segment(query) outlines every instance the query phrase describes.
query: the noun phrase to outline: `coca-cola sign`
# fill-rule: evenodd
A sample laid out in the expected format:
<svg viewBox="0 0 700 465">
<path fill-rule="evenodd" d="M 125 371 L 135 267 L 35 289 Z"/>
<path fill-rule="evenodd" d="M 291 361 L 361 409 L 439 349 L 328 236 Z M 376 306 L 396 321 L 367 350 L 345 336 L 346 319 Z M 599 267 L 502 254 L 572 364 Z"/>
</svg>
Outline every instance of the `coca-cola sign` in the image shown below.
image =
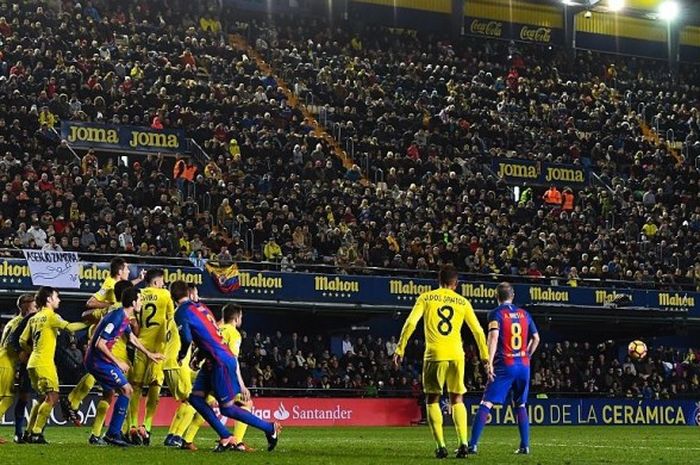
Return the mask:
<svg viewBox="0 0 700 465">
<path fill-rule="evenodd" d="M 498 21 L 493 21 L 474 19 L 471 23 L 470 28 L 470 32 L 474 34 L 482 35 L 492 37 L 500 38 L 503 34 L 503 23 Z"/>
<path fill-rule="evenodd" d="M 519 36 L 521 40 L 537 42 L 543 43 L 547 43 L 551 42 L 552 33 L 552 29 L 547 27 L 536 27 L 522 26 Z"/>
</svg>

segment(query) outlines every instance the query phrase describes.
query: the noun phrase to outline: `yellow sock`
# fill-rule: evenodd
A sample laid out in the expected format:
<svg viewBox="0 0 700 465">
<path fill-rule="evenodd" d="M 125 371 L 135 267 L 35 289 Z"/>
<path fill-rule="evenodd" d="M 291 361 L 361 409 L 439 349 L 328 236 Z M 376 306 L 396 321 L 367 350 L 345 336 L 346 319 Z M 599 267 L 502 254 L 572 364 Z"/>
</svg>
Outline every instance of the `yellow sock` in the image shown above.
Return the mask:
<svg viewBox="0 0 700 465">
<path fill-rule="evenodd" d="M 181 404 L 176 410 L 170 425 L 169 427 L 168 434 L 174 434 L 174 432 L 182 421 L 182 408 L 184 404 Z"/>
<path fill-rule="evenodd" d="M 155 386 L 150 386 L 147 395 L 146 409 L 144 421 L 144 425 L 147 431 L 151 431 L 153 417 L 154 417 L 158 406 L 161 387 L 157 385 L 153 385 Z"/>
<path fill-rule="evenodd" d="M 241 421 L 236 421 L 233 431 L 233 435 L 239 442 L 243 442 L 243 439 L 247 430 L 248 426 L 247 424 Z M 248 406 L 244 406 L 243 409 L 250 412 L 252 409 Z"/>
<path fill-rule="evenodd" d="M 93 387 L 95 383 L 95 378 L 91 374 L 87 374 L 83 376 L 83 377 L 72 391 L 68 394 L 68 400 L 72 409 L 77 410 L 79 409 L 81 403 L 88 394 Z"/>
<path fill-rule="evenodd" d="M 104 425 L 106 415 L 110 405 L 110 403 L 104 400 L 100 400 L 96 407 L 96 413 L 93 424 L 92 429 L 92 434 L 99 437 L 102 433 L 102 429 Z"/>
<path fill-rule="evenodd" d="M 34 434 L 40 434 L 42 431 L 53 409 L 53 405 L 45 401 L 38 407 L 37 412 L 36 420 L 32 432 Z"/>
<path fill-rule="evenodd" d="M 139 418 L 140 402 L 142 395 L 142 388 L 139 386 L 135 386 L 129 405 L 129 415 L 130 421 L 129 425 L 131 428 L 135 428 L 139 426 Z"/>
<path fill-rule="evenodd" d="M 189 443 L 193 442 L 196 435 L 204 422 L 204 418 L 198 413 L 194 415 L 194 416 L 183 437 L 184 441 Z"/>
<path fill-rule="evenodd" d="M 459 441 L 459 445 L 466 445 L 467 443 L 468 430 L 467 413 L 466 409 L 465 404 L 460 402 L 452 406 L 452 417 L 455 427 Z"/>
<path fill-rule="evenodd" d="M 39 406 L 40 404 L 32 400 L 31 403 L 32 406 L 30 412 L 30 416 L 26 431 L 28 431 L 31 433 L 36 422 Z"/>
<path fill-rule="evenodd" d="M 179 409 L 181 418 L 180 421 L 176 427 L 172 432 L 175 435 L 181 437 L 183 436 L 187 428 L 192 421 L 196 412 L 196 411 L 192 406 L 187 403 L 183 403 Z"/>
<path fill-rule="evenodd" d="M 12 397 L 3 397 L 1 398 L 0 399 L 0 418 L 2 418 L 6 411 L 12 406 L 14 402 L 14 398 Z"/>
<path fill-rule="evenodd" d="M 434 439 L 438 447 L 445 447 L 443 432 L 443 415 L 439 403 L 427 404 L 426 411 L 427 409 L 427 418 L 430 429 Z"/>
</svg>

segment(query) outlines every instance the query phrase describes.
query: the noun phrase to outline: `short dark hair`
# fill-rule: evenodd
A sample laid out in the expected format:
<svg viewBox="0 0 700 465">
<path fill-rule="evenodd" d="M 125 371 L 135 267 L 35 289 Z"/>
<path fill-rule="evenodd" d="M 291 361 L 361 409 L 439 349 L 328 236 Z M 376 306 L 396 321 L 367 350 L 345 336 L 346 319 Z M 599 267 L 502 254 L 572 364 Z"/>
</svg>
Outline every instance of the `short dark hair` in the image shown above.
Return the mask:
<svg viewBox="0 0 700 465">
<path fill-rule="evenodd" d="M 125 281 L 120 281 L 115 284 L 114 291 L 115 298 L 117 302 L 121 301 L 122 296 L 125 290 L 129 289 L 129 288 L 133 287 L 133 283 L 132 282 L 128 280 L 123 280 Z"/>
<path fill-rule="evenodd" d="M 18 310 L 22 310 L 22 307 L 26 304 L 30 302 L 35 300 L 35 296 L 31 294 L 22 294 L 18 299 L 16 304 L 18 309 Z"/>
<path fill-rule="evenodd" d="M 511 284 L 507 282 L 500 282 L 497 287 L 497 298 L 499 302 L 504 302 L 504 301 L 512 299 L 514 295 L 514 290 Z"/>
<path fill-rule="evenodd" d="M 458 278 L 458 274 L 457 270 L 455 266 L 450 264 L 446 264 L 448 265 L 444 265 L 440 268 L 438 277 L 440 285 L 450 285 L 455 282 L 456 282 Z"/>
<path fill-rule="evenodd" d="M 145 279 L 146 283 L 152 283 L 156 278 L 163 277 L 164 273 L 163 269 L 157 268 L 152 268 L 147 271 L 145 275 Z"/>
<path fill-rule="evenodd" d="M 58 293 L 58 289 L 48 286 L 41 286 L 37 292 L 35 299 L 39 308 L 43 307 L 47 305 L 48 300 L 54 293 Z"/>
<path fill-rule="evenodd" d="M 110 275 L 111 277 L 115 277 L 126 264 L 126 260 L 120 257 L 114 257 L 110 262 Z"/>
<path fill-rule="evenodd" d="M 177 302 L 181 299 L 188 296 L 188 285 L 185 281 L 181 280 L 177 280 L 172 282 L 169 289 L 172 297 L 173 301 Z"/>
<path fill-rule="evenodd" d="M 123 290 L 121 297 L 121 305 L 125 308 L 133 307 L 140 293 L 140 289 L 133 286 Z"/>
<path fill-rule="evenodd" d="M 222 319 L 225 323 L 231 321 L 235 318 L 242 313 L 242 307 L 237 304 L 229 303 L 224 306 L 221 311 Z"/>
</svg>

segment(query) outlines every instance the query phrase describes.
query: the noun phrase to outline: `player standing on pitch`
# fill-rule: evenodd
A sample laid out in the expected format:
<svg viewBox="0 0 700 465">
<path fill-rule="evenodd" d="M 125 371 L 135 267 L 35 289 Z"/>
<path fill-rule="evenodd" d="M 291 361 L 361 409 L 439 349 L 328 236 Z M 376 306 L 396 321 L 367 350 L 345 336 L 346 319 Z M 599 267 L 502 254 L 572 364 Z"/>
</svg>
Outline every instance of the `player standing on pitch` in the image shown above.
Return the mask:
<svg viewBox="0 0 700 465">
<path fill-rule="evenodd" d="M 489 361 L 488 382 L 478 411 L 472 426 L 472 433 L 469 445 L 469 453 L 474 455 L 477 451 L 478 441 L 487 422 L 490 410 L 494 404 L 503 404 L 511 388 L 515 405 L 521 442 L 515 454 L 529 454 L 529 421 L 526 407 L 530 378 L 530 358 L 538 347 L 540 339 L 537 329 L 529 313 L 525 310 L 513 305 L 514 293 L 513 287 L 506 281 L 497 286 L 498 307 L 491 311 L 488 317 L 488 347 Z"/>
<path fill-rule="evenodd" d="M 458 458 L 465 458 L 467 454 L 467 411 L 462 399 L 466 389 L 464 383 L 465 357 L 461 335 L 462 322 L 466 322 L 475 338 L 482 361 L 486 362 L 488 355 L 484 333 L 468 300 L 456 292 L 458 276 L 455 266 L 447 265 L 442 267 L 439 273 L 439 289 L 423 293 L 418 298 L 402 329 L 399 342 L 393 358 L 395 365 L 399 366 L 403 358 L 408 340 L 415 329 L 420 319 L 423 318 L 426 344 L 424 356 L 423 379 L 423 388 L 426 395 L 426 406 L 428 422 L 437 446 L 435 454 L 438 459 L 446 458 L 448 454 L 443 435 L 443 418 L 439 403 L 445 384 L 450 395 L 453 419 L 459 440 L 459 447 L 456 453 Z"/>
</svg>

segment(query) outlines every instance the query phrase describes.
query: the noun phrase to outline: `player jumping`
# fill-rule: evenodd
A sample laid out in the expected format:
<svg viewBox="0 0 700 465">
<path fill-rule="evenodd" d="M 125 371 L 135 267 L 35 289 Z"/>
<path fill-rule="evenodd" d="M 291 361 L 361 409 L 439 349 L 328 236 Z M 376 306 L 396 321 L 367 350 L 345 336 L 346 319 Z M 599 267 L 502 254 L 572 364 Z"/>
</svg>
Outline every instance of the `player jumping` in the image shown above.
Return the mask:
<svg viewBox="0 0 700 465">
<path fill-rule="evenodd" d="M 521 441 L 515 454 L 529 454 L 529 421 L 526 407 L 530 377 L 530 359 L 538 347 L 540 339 L 537 329 L 529 313 L 523 309 L 513 305 L 514 291 L 510 283 L 504 282 L 497 286 L 497 296 L 499 304 L 488 316 L 488 349 L 489 359 L 488 382 L 480 406 L 473 423 L 468 453 L 476 454 L 479 439 L 488 420 L 489 412 L 494 404 L 503 404 L 508 393 L 512 390 L 514 404 L 516 405 L 517 418 Z"/>
<path fill-rule="evenodd" d="M 187 354 L 190 344 L 194 343 L 205 362 L 196 379 L 189 400 L 191 404 L 219 435 L 220 439 L 215 451 L 222 452 L 234 449 L 238 441 L 219 420 L 211 406 L 206 401 L 207 394 L 212 393 L 218 402 L 220 412 L 226 417 L 249 424 L 265 432 L 268 443 L 268 450 L 272 451 L 276 447 L 281 427 L 278 423 L 267 422 L 236 405 L 237 396 L 241 393 L 244 403 L 250 400 L 250 393 L 243 383 L 237 359 L 222 339 L 216 320 L 210 310 L 205 305 L 189 301 L 187 285 L 184 281 L 178 281 L 171 286 L 171 291 L 179 304 L 175 317 L 180 333 L 182 347 L 178 359 L 183 360 Z"/>
<path fill-rule="evenodd" d="M 477 319 L 469 301 L 457 293 L 458 275 L 455 267 L 451 265 L 444 265 L 439 272 L 439 289 L 423 293 L 418 298 L 403 327 L 393 359 L 395 365 L 400 366 L 409 339 L 421 318 L 423 318 L 426 343 L 423 372 L 423 388 L 426 395 L 426 406 L 428 422 L 437 447 L 435 454 L 438 459 L 446 458 L 448 454 L 443 435 L 443 418 L 439 403 L 445 384 L 449 393 L 452 407 L 452 416 L 459 440 L 459 446 L 456 453 L 460 459 L 467 456 L 467 411 L 462 399 L 466 389 L 464 383 L 465 357 L 461 335 L 461 327 L 465 321 L 475 338 L 482 361 L 486 363 L 488 355 L 484 332 Z"/>
<path fill-rule="evenodd" d="M 130 321 L 132 314 L 139 311 L 141 306 L 141 298 L 140 291 L 134 287 L 130 287 L 122 292 L 121 301 L 122 307 L 111 311 L 103 318 L 97 326 L 89 344 L 85 359 L 85 365 L 89 372 L 103 388 L 103 400 L 109 406 L 116 390 L 119 396 L 114 405 L 114 409 L 107 433 L 104 437 L 105 442 L 111 445 L 125 447 L 129 445 L 122 437 L 122 428 L 133 391 L 124 372 L 129 370 L 129 365 L 114 354 L 111 349 L 123 334 L 127 335 L 130 343 L 150 360 L 156 363 L 163 360 L 163 355 L 156 353 L 152 353 L 147 349 L 143 345 L 131 330 Z"/>
</svg>

